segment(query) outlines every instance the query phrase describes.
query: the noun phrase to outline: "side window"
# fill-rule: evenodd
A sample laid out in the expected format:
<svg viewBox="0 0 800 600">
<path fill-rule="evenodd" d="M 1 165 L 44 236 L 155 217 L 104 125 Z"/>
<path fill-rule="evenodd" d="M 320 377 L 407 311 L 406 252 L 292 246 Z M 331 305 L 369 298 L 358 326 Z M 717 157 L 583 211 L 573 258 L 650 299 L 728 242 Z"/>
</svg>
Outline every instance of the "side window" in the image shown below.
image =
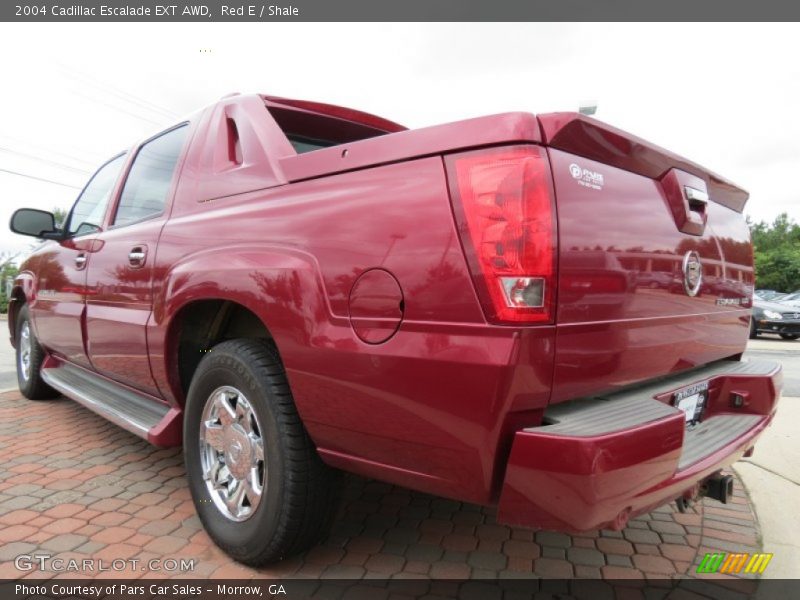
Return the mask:
<svg viewBox="0 0 800 600">
<path fill-rule="evenodd" d="M 67 226 L 67 231 L 71 236 L 80 235 L 98 230 L 104 218 L 114 185 L 124 164 L 125 154 L 113 159 L 100 168 L 95 174 L 84 189 L 72 209 Z"/>
<path fill-rule="evenodd" d="M 188 127 L 185 125 L 167 132 L 143 145 L 139 150 L 134 160 L 123 188 L 113 225 L 122 225 L 144 219 L 163 212 L 173 178 L 174 171 L 186 137 Z"/>
</svg>

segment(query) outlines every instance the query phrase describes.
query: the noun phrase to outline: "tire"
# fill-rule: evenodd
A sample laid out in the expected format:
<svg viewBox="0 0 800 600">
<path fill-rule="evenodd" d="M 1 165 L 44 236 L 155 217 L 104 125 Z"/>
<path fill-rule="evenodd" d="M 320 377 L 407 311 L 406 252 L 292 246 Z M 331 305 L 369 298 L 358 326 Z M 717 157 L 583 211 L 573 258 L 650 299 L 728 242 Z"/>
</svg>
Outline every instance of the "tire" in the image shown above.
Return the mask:
<svg viewBox="0 0 800 600">
<path fill-rule="evenodd" d="M 194 375 L 188 392 L 184 425 L 184 456 L 192 497 L 202 523 L 214 542 L 235 560 L 251 566 L 258 566 L 279 560 L 307 549 L 319 541 L 327 530 L 335 510 L 337 472 L 322 462 L 298 415 L 277 350 L 272 344 L 258 340 L 242 339 L 220 343 L 204 356 Z M 231 507 L 225 503 L 225 498 L 244 485 L 244 499 Z M 209 472 L 211 480 L 224 480 L 224 494 L 203 477 Z M 235 418 L 225 407 L 237 412 Z M 208 465 L 223 465 L 215 470 Z M 202 423 L 214 423 L 207 429 Z M 258 460 L 260 446 L 262 460 Z"/>
<path fill-rule="evenodd" d="M 59 396 L 60 394 L 44 382 L 41 376 L 41 367 L 46 355 L 35 336 L 31 325 L 28 304 L 22 306 L 17 316 L 15 344 L 16 348 L 15 357 L 18 385 L 21 392 L 26 398 L 33 400 L 51 399 Z"/>
<path fill-rule="evenodd" d="M 797 340 L 800 335 L 794 334 L 780 334 L 780 337 L 786 340 Z"/>
<path fill-rule="evenodd" d="M 755 326 L 755 322 L 752 318 L 751 320 L 750 327 L 750 331 L 749 338 L 752 339 L 756 339 L 759 335 L 757 330 Z"/>
</svg>

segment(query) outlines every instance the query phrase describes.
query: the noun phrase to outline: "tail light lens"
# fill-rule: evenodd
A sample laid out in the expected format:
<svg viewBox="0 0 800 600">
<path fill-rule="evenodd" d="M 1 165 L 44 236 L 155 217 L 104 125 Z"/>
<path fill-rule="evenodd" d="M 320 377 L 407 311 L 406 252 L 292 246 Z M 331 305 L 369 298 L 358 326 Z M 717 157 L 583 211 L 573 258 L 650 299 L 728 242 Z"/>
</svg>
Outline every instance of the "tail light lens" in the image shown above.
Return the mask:
<svg viewBox="0 0 800 600">
<path fill-rule="evenodd" d="M 544 150 L 536 146 L 517 146 L 484 150 L 445 157 L 454 211 L 463 247 L 485 312 L 490 321 L 505 323 L 552 323 L 555 297 L 555 215 L 549 163 Z"/>
</svg>

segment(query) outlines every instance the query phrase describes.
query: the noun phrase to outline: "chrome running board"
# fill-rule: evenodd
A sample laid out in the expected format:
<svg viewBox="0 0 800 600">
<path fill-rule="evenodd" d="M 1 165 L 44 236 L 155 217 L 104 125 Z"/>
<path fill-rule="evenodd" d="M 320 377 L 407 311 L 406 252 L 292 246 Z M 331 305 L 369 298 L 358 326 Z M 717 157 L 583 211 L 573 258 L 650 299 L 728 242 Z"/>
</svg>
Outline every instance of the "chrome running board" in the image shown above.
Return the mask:
<svg viewBox="0 0 800 600">
<path fill-rule="evenodd" d="M 149 396 L 118 384 L 99 375 L 67 363 L 57 363 L 59 365 L 41 369 L 41 376 L 44 381 L 59 392 L 126 430 L 148 440 L 150 432 L 164 420 L 171 408 Z"/>
</svg>

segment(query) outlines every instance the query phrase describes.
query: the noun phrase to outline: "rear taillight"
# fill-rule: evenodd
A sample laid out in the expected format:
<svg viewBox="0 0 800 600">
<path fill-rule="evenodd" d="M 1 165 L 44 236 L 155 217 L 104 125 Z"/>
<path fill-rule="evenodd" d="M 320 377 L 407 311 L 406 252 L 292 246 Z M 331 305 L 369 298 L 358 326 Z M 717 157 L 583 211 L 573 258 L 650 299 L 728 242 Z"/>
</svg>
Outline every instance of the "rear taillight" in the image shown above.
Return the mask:
<svg viewBox="0 0 800 600">
<path fill-rule="evenodd" d="M 512 323 L 543 323 L 552 321 L 555 297 L 555 250 L 556 238 L 552 186 L 548 160 L 544 150 L 536 146 L 518 146 L 483 150 L 445 157 L 456 219 L 461 239 L 479 296 L 490 321 Z"/>
</svg>

